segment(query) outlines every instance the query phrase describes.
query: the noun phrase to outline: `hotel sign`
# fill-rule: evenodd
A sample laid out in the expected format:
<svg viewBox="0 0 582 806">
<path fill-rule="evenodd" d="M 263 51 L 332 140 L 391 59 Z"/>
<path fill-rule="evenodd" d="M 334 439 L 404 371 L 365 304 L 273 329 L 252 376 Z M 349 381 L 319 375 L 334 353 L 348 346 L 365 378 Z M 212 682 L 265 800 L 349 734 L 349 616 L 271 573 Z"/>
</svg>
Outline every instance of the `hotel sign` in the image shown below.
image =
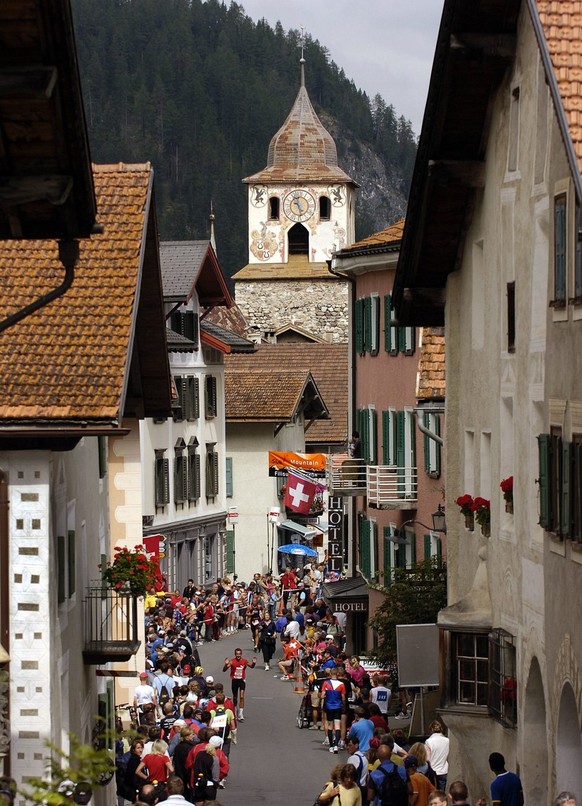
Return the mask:
<svg viewBox="0 0 582 806">
<path fill-rule="evenodd" d="M 344 553 L 344 515 L 343 498 L 340 496 L 334 496 L 330 495 L 328 498 L 328 566 L 329 570 L 337 573 L 338 577 L 342 572 L 347 559 Z"/>
</svg>

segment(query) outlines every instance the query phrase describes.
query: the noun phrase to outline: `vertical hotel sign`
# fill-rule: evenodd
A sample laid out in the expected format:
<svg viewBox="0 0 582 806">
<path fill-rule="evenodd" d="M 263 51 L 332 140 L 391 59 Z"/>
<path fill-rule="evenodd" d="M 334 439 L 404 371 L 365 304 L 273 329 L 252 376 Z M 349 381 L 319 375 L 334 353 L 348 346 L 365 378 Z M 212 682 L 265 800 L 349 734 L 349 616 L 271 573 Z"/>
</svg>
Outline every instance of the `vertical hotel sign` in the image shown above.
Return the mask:
<svg viewBox="0 0 582 806">
<path fill-rule="evenodd" d="M 334 571 L 339 575 L 343 572 L 344 562 L 344 517 L 343 498 L 340 496 L 330 496 L 328 498 L 328 565 L 329 571 Z"/>
</svg>

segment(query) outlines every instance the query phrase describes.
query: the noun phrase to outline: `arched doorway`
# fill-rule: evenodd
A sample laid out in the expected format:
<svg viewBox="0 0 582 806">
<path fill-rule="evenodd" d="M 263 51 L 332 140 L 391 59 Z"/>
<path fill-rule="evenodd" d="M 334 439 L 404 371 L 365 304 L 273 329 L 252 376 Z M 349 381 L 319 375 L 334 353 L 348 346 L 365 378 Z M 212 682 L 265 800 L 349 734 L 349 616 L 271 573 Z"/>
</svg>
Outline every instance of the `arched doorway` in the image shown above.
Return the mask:
<svg viewBox="0 0 582 806">
<path fill-rule="evenodd" d="M 297 223 L 288 231 L 288 251 L 289 255 L 308 255 L 309 251 L 309 231 L 301 224 Z"/>
<path fill-rule="evenodd" d="M 582 746 L 576 697 L 570 683 L 566 683 L 562 690 L 559 709 L 555 747 L 556 783 L 557 791 L 572 790 L 579 799 L 582 795 L 582 769 L 580 762 L 582 755 Z"/>
<path fill-rule="evenodd" d="M 541 672 L 537 659 L 533 658 L 531 664 L 525 692 L 524 711 L 524 734 L 526 738 L 522 751 L 521 777 L 524 790 L 524 799 L 526 803 L 546 804 L 548 800 L 548 785 L 549 767 L 546 720 L 546 710 Z"/>
</svg>

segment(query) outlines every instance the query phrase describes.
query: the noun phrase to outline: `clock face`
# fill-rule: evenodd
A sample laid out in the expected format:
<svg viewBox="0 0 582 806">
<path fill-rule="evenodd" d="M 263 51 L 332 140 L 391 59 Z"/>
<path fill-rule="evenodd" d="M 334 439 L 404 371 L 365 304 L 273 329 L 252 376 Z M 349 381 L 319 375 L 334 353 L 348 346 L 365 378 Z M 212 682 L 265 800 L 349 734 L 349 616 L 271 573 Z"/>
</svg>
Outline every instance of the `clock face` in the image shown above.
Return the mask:
<svg viewBox="0 0 582 806">
<path fill-rule="evenodd" d="M 284 200 L 283 204 L 285 215 L 290 219 L 296 222 L 301 222 L 310 218 L 315 213 L 315 199 L 308 191 L 302 190 L 297 190 L 289 192 Z"/>
</svg>

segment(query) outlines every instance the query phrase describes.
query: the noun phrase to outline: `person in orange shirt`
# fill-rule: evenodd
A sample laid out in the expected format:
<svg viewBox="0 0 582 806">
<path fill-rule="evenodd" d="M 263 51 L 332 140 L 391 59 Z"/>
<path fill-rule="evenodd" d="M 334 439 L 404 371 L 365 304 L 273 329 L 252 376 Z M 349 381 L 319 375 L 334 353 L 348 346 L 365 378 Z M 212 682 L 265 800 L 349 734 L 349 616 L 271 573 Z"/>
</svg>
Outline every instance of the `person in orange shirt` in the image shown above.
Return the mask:
<svg viewBox="0 0 582 806">
<path fill-rule="evenodd" d="M 278 666 L 282 674 L 280 678 L 282 680 L 289 680 L 298 656 L 301 645 L 298 641 L 291 639 L 287 636 L 283 636 L 283 651 L 284 655 L 283 659 L 278 662 Z"/>
<path fill-rule="evenodd" d="M 408 775 L 412 788 L 412 793 L 409 797 L 409 806 L 428 806 L 429 798 L 435 788 L 428 778 L 421 773 L 417 772 L 418 761 L 415 755 L 407 755 L 404 760 L 404 765 Z"/>
</svg>

